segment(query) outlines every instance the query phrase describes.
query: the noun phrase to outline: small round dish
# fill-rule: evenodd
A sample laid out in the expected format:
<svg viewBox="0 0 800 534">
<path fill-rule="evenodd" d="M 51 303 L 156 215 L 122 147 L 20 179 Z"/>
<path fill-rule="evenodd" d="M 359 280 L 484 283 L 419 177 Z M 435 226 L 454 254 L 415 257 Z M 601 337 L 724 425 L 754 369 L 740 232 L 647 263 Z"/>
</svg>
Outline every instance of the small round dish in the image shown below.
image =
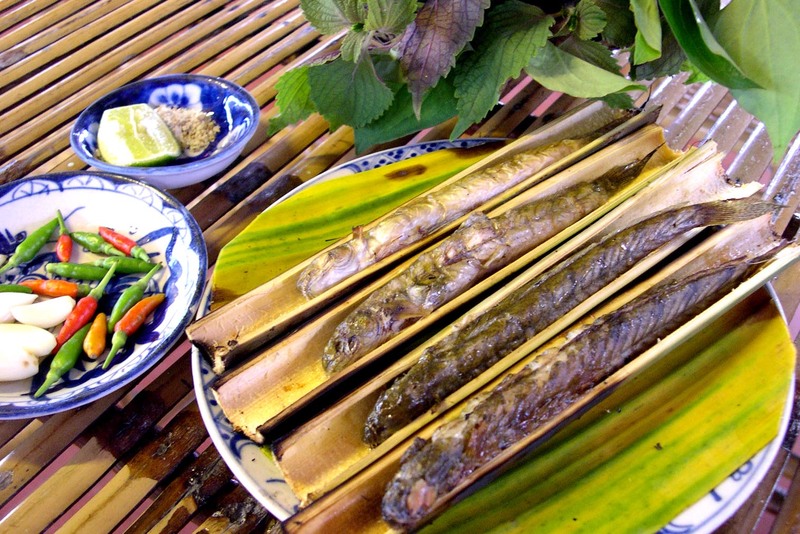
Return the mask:
<svg viewBox="0 0 800 534">
<path fill-rule="evenodd" d="M 79 115 L 71 130 L 70 143 L 73 149 L 81 160 L 99 170 L 136 178 L 158 187 L 168 189 L 186 186 L 205 180 L 225 170 L 240 154 L 258 127 L 260 108 L 252 95 L 239 85 L 218 77 L 192 74 L 172 74 L 138 81 L 121 87 L 96 100 Z M 145 102 L 154 107 L 162 104 L 175 107 L 197 109 L 210 114 L 220 128 L 215 140 L 200 154 L 191 157 L 182 156 L 168 164 L 152 167 L 131 167 L 112 165 L 99 158 L 96 137 L 102 112 L 106 109 Z"/>
<path fill-rule="evenodd" d="M 130 382 L 156 364 L 178 340 L 196 312 L 206 278 L 207 254 L 201 230 L 189 212 L 173 197 L 147 184 L 125 177 L 93 172 L 68 172 L 33 177 L 0 186 L 0 254 L 10 255 L 29 233 L 51 219 L 60 210 L 70 231 L 97 231 L 99 226 L 108 226 L 130 237 L 143 247 L 154 262 L 159 262 L 164 266 L 149 283 L 148 291 L 163 291 L 167 297 L 139 332 L 130 337 L 127 347 L 118 353 L 111 366 L 102 371 L 102 359 L 95 361 L 83 357 L 73 369 L 39 398 L 33 398 L 33 394 L 42 382 L 50 362 L 46 359 L 41 362 L 39 373 L 30 379 L 11 382 L 0 382 L 0 419 L 17 419 L 44 416 L 81 406 L 108 394 Z M 57 230 L 33 260 L 0 275 L 0 282 L 9 283 L 38 278 L 51 278 L 45 271 L 45 264 L 55 261 L 54 245 L 58 235 Z M 113 277 L 100 304 L 100 310 L 107 312 L 117 295 L 142 275 L 121 275 Z M 77 245 L 73 249 L 71 262 L 88 262 L 99 257 Z"/>
</svg>

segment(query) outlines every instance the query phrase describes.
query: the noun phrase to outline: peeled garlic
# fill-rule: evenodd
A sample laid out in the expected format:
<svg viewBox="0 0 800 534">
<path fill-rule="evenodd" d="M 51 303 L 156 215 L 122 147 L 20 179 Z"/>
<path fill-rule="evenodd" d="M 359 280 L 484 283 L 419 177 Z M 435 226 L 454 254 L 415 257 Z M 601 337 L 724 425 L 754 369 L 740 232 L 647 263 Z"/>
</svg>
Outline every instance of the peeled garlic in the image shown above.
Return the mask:
<svg viewBox="0 0 800 534">
<path fill-rule="evenodd" d="M 0 324 L 0 351 L 4 351 L 6 347 L 20 347 L 35 356 L 42 357 L 49 355 L 56 345 L 56 336 L 49 331 L 39 327 L 26 324 L 10 323 L 8 324 Z"/>
<path fill-rule="evenodd" d="M 20 323 L 36 326 L 43 328 L 50 328 L 59 324 L 63 323 L 66 318 L 75 306 L 76 302 L 71 296 L 62 296 L 54 298 L 24 305 L 15 306 L 11 308 L 11 313 L 16 320 Z"/>
<path fill-rule="evenodd" d="M 4 293 L 0 293 L 0 323 L 10 323 L 14 321 L 14 317 L 11 313 L 11 308 L 21 305 L 26 305 L 32 303 L 37 297 L 37 295 L 30 293 L 2 292 Z"/>
<path fill-rule="evenodd" d="M 0 350 L 0 381 L 12 381 L 24 379 L 32 377 L 38 372 L 39 362 L 38 358 L 20 346 L 11 344 L 4 344 Z"/>
</svg>

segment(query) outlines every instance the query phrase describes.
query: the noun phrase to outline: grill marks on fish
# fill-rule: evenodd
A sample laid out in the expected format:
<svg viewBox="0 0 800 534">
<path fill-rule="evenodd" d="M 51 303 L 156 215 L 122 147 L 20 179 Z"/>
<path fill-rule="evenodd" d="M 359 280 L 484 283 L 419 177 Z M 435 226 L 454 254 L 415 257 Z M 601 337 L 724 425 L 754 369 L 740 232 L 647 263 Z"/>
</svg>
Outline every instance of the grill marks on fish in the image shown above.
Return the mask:
<svg viewBox="0 0 800 534">
<path fill-rule="evenodd" d="M 407 327 L 423 318 L 468 289 L 484 277 L 509 264 L 538 245 L 606 203 L 611 196 L 638 176 L 648 160 L 649 156 L 629 164 L 611 169 L 592 182 L 583 182 L 510 210 L 493 219 L 480 212 L 473 213 L 454 233 L 432 249 L 423 253 L 406 269 L 375 291 L 337 326 L 323 353 L 323 365 L 328 373 L 340 371 L 388 340 Z"/>
<path fill-rule="evenodd" d="M 377 446 L 398 430 L 435 405 L 622 274 L 647 255 L 691 229 L 746 220 L 768 213 L 776 207 L 773 203 L 752 198 L 709 202 L 667 210 L 608 236 L 534 279 L 475 319 L 424 350 L 418 361 L 399 377 L 380 395 L 365 422 L 364 441 L 372 446 Z"/>
<path fill-rule="evenodd" d="M 716 268 L 705 270 L 683 281 L 661 284 L 615 311 L 601 317 L 559 348 L 546 351 L 517 373 L 506 377 L 495 389 L 476 398 L 468 404 L 458 418 L 437 428 L 428 442 L 419 438 L 403 455 L 400 468 L 388 486 L 382 502 L 382 513 L 387 522 L 397 528 L 414 527 L 439 499 L 481 466 L 577 401 L 581 396 L 632 359 L 715 301 L 718 297 L 731 289 L 753 269 L 754 261 L 738 260 Z"/>
<path fill-rule="evenodd" d="M 355 229 L 351 239 L 314 259 L 298 277 L 297 287 L 306 298 L 313 298 L 337 283 L 397 251 L 421 239 L 450 222 L 465 214 L 556 161 L 565 157 L 586 144 L 586 140 L 565 140 L 520 153 L 485 169 L 472 173 L 449 185 L 413 200 L 395 210 L 369 230 Z"/>
</svg>

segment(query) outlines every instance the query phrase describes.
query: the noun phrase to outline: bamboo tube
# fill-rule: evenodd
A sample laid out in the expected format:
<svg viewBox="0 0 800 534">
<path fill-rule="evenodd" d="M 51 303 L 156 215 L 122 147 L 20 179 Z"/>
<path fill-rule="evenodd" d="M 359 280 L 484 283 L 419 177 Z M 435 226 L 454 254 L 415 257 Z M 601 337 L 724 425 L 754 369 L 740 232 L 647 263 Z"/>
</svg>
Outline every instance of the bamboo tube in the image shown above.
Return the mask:
<svg viewBox="0 0 800 534">
<path fill-rule="evenodd" d="M 17 444 L 28 438 L 26 437 L 37 430 L 43 423 L 42 419 L 33 419 L 31 420 L 21 419 L 5 421 L 0 425 L 0 458 L 3 458 L 16 448 Z"/>
</svg>

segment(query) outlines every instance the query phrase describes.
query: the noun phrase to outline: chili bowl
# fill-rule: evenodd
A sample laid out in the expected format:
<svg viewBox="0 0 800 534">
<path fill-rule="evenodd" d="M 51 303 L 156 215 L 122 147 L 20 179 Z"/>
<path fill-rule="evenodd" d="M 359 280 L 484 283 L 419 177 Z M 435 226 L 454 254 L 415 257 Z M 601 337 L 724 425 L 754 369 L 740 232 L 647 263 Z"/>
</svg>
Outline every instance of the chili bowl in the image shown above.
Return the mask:
<svg viewBox="0 0 800 534">
<path fill-rule="evenodd" d="M 207 272 L 207 253 L 201 230 L 189 211 L 172 196 L 143 182 L 126 177 L 88 171 L 49 174 L 31 177 L 0 186 L 0 253 L 8 258 L 29 234 L 54 219 L 60 210 L 69 232 L 82 231 L 96 233 L 100 226 L 106 226 L 131 239 L 143 248 L 152 263 L 163 265 L 149 281 L 144 294 L 165 293 L 165 299 L 137 331 L 132 333 L 106 370 L 102 368 L 108 349 L 96 361 L 82 354 L 75 366 L 38 398 L 33 396 L 43 382 L 51 361 L 51 356 L 40 359 L 38 373 L 28 379 L 0 382 L 0 419 L 18 419 L 44 416 L 81 406 L 113 393 L 161 362 L 168 366 L 170 352 L 197 311 Z M 7 284 L 27 280 L 64 278 L 48 272 L 47 266 L 58 261 L 54 248 L 60 233 L 57 228 L 32 259 L 1 274 L 0 283 Z M 98 303 L 98 310 L 108 314 L 124 290 L 145 275 L 137 273 L 114 273 Z M 105 255 L 92 252 L 74 242 L 70 263 L 87 264 L 104 260 Z M 74 278 L 74 281 L 93 287 L 99 282 Z M 61 327 L 57 325 L 50 330 L 55 334 Z"/>
<path fill-rule="evenodd" d="M 101 97 L 88 106 L 78 117 L 71 130 L 70 143 L 73 150 L 82 161 L 96 169 L 135 178 L 164 189 L 179 188 L 206 180 L 222 172 L 234 163 L 258 128 L 260 109 L 257 102 L 246 89 L 228 80 L 218 77 L 194 74 L 171 74 L 137 81 L 123 86 Z M 183 155 L 168 163 L 150 167 L 121 166 L 109 164 L 100 157 L 97 140 L 97 133 L 102 114 L 107 109 L 141 103 L 145 103 L 153 107 L 161 105 L 197 110 L 209 115 L 219 127 L 215 139 L 199 154 Z"/>
</svg>

